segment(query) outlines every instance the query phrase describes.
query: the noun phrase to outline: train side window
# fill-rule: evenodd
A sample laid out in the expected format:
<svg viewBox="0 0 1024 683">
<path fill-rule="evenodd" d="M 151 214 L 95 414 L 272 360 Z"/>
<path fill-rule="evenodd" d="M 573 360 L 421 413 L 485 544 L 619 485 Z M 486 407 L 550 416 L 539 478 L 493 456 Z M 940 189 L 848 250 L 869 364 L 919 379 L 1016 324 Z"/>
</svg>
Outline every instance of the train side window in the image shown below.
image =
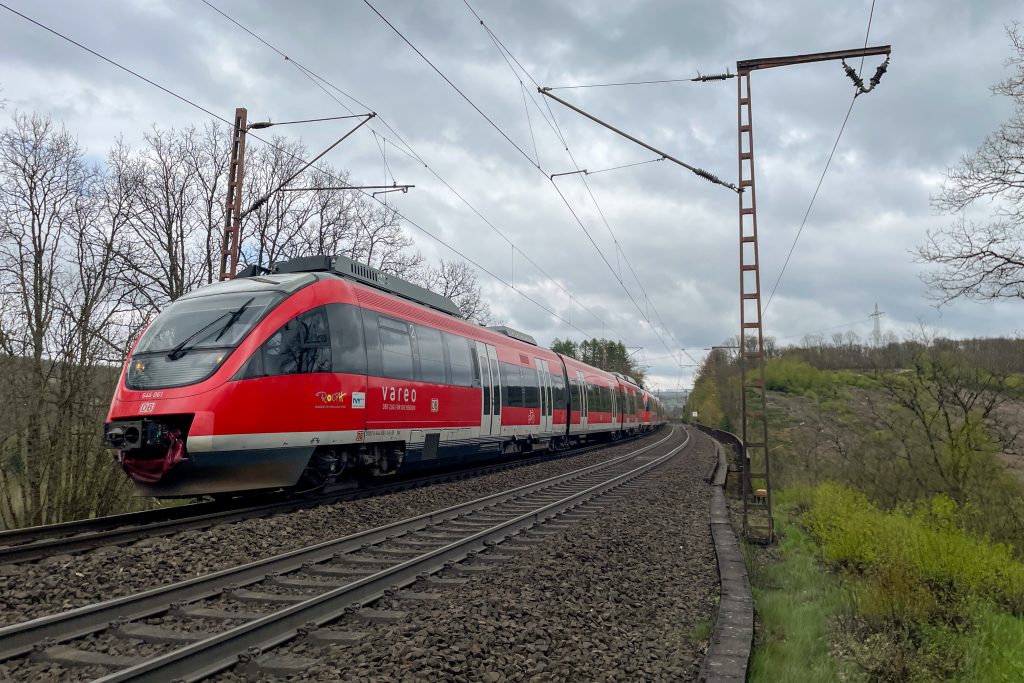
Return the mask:
<svg viewBox="0 0 1024 683">
<path fill-rule="evenodd" d="M 523 379 L 523 399 L 524 407 L 533 408 L 540 408 L 540 397 L 537 373 L 535 368 L 521 368 Z"/>
<path fill-rule="evenodd" d="M 454 385 L 468 387 L 474 386 L 475 370 L 468 339 L 460 336 L 445 333 L 449 353 L 451 368 L 451 383 Z"/>
<path fill-rule="evenodd" d="M 500 361 L 499 362 L 502 384 L 502 393 L 503 405 L 510 407 L 523 407 L 523 390 L 522 370 L 520 366 Z"/>
<path fill-rule="evenodd" d="M 348 304 L 330 304 L 326 306 L 331 333 L 332 358 L 332 371 L 338 373 L 367 374 L 367 356 L 364 340 L 363 324 L 360 309 Z"/>
<path fill-rule="evenodd" d="M 418 346 L 422 381 L 442 384 L 447 382 L 445 356 L 441 331 L 432 328 L 416 325 L 416 338 Z"/>
<path fill-rule="evenodd" d="M 265 341 L 261 347 L 248 362 L 242 376 L 248 378 L 294 374 L 332 372 L 330 333 L 326 311 L 323 306 L 306 312 L 287 322 Z"/>
<path fill-rule="evenodd" d="M 413 348 L 409 325 L 405 322 L 379 316 L 378 323 L 382 357 L 382 375 L 390 378 L 411 380 L 415 379 Z"/>
<path fill-rule="evenodd" d="M 382 376 L 382 366 L 381 351 L 378 327 L 378 313 L 367 309 L 361 309 L 363 327 L 367 361 L 367 374 L 371 376 L 378 377 Z"/>
</svg>

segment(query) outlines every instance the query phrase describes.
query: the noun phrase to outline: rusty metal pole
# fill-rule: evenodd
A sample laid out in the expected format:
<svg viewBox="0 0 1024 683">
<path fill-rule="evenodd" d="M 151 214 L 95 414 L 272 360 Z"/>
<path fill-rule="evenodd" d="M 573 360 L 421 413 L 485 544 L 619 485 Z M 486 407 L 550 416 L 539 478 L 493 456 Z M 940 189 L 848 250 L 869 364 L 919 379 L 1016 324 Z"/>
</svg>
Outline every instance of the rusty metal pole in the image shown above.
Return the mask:
<svg viewBox="0 0 1024 683">
<path fill-rule="evenodd" d="M 757 217 L 750 79 L 751 71 L 769 68 L 876 55 L 889 55 L 892 47 L 886 45 L 848 50 L 737 61 L 739 220 L 740 269 L 739 274 L 740 334 L 739 353 L 741 392 L 741 427 L 742 451 L 740 455 L 743 504 L 743 534 L 750 540 L 771 542 L 774 537 L 765 380 L 765 365 Z M 887 64 L 881 67 L 875 78 L 880 78 Z M 753 489 L 755 483 L 764 485 Z"/>
<path fill-rule="evenodd" d="M 225 224 L 221 252 L 219 281 L 235 278 L 238 264 L 242 191 L 244 175 L 245 142 L 247 127 L 247 110 L 243 108 L 236 108 L 229 163 L 225 213 Z"/>
<path fill-rule="evenodd" d="M 740 70 L 737 75 L 738 101 L 738 129 L 739 227 L 740 269 L 739 275 L 740 309 L 740 329 L 739 354 L 741 393 L 741 436 L 743 447 L 740 457 L 743 500 L 743 532 L 745 536 L 770 541 L 774 536 L 770 502 L 766 496 L 756 495 L 752 488 L 754 480 L 763 481 L 765 492 L 771 491 L 767 444 L 768 440 L 764 375 L 764 353 L 754 165 L 753 130 L 749 70 Z M 764 469 L 756 474 L 750 470 L 756 462 Z M 767 514 L 757 515 L 755 505 L 765 507 Z M 751 522 L 752 513 L 759 518 Z"/>
</svg>

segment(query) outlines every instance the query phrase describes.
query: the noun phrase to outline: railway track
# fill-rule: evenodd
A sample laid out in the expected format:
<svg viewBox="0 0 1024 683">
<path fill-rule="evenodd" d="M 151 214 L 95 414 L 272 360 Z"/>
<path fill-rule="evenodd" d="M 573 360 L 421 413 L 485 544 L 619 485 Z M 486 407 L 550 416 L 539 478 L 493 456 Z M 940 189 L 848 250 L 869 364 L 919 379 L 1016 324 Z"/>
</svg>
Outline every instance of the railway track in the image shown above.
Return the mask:
<svg viewBox="0 0 1024 683">
<path fill-rule="evenodd" d="M 23 675 L 6 663 L 7 674 L 15 678 L 32 677 L 31 664 L 41 662 L 98 673 L 102 681 L 197 680 L 232 666 L 242 658 L 259 657 L 259 666 L 274 669 L 273 653 L 261 654 L 299 635 L 317 644 L 344 644 L 359 635 L 330 623 L 350 613 L 370 620 L 388 617 L 363 607 L 390 591 L 465 580 L 432 576 L 438 573 L 470 574 L 503 557 L 492 548 L 530 529 L 528 536 L 501 547 L 511 551 L 516 543 L 543 542 L 545 535 L 592 511 L 598 500 L 668 460 L 687 444 L 675 428 L 661 439 L 604 462 L 420 516 L 138 594 L 99 603 L 0 629 L 0 661 L 22 658 L 28 668 Z M 301 671 L 302 662 L 283 663 Z M 456 565 L 469 557 L 472 565 Z M 121 648 L 110 643 L 123 640 Z"/>
<path fill-rule="evenodd" d="M 410 476 L 358 488 L 344 488 L 298 498 L 272 498 L 253 504 L 212 501 L 21 529 L 0 531 L 0 565 L 35 561 L 59 554 L 73 554 L 105 546 L 129 544 L 147 538 L 169 535 L 243 520 L 387 494 L 433 484 L 479 476 L 565 457 L 580 455 L 613 445 L 609 443 L 601 443 L 560 452 L 448 470 L 423 476 Z"/>
</svg>

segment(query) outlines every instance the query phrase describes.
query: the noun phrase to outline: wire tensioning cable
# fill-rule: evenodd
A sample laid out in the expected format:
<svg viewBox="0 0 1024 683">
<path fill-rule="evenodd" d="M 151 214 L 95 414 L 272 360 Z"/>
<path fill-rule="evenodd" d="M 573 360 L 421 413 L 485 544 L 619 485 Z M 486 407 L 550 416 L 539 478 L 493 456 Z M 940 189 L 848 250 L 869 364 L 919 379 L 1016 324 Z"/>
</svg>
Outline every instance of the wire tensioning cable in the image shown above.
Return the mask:
<svg viewBox="0 0 1024 683">
<path fill-rule="evenodd" d="M 465 5 L 478 21 L 491 38 L 499 52 L 518 80 L 518 75 L 507 60 L 511 58 L 519 68 L 540 91 L 541 87 L 533 76 L 509 50 L 482 18 L 472 7 L 467 0 L 463 0 Z M 623 251 L 589 185 L 581 174 L 581 178 L 616 246 L 617 256 L 621 254 L 626 260 L 629 268 L 641 289 L 649 306 L 651 300 L 630 261 Z M 553 130 L 568 154 L 576 170 L 575 173 L 583 173 L 575 159 L 563 135 L 548 101 L 544 99 L 551 121 L 545 116 L 545 120 Z M 656 327 L 642 310 L 626 287 L 619 274 L 617 280 L 638 311 L 667 350 L 671 350 L 657 331 Z M 614 276 L 616 273 L 603 253 L 593 240 L 586 228 L 572 209 L 564 195 L 556 188 L 563 200 L 611 271 Z M 674 338 L 670 328 L 666 325 L 655 307 L 654 312 L 662 326 L 669 335 Z M 553 182 L 553 178 L 561 174 L 554 174 L 548 178 Z"/>
<path fill-rule="evenodd" d="M 859 324 L 869 322 L 871 318 L 864 318 L 854 321 L 812 331 L 800 333 L 779 338 L 779 341 L 807 336 L 848 327 Z"/>
<path fill-rule="evenodd" d="M 364 0 L 365 4 L 418 55 L 475 110 L 493 127 L 525 158 L 546 177 L 548 176 L 541 167 L 533 162 L 525 151 L 503 130 L 473 101 L 393 24 L 376 9 L 368 0 Z M 602 258 L 611 272 L 615 275 L 615 270 L 598 246 L 582 221 L 565 196 L 557 186 L 551 181 L 563 202 Z M 669 348 L 634 298 L 622 282 L 621 278 L 617 278 L 631 302 L 665 346 Z"/>
<path fill-rule="evenodd" d="M 762 318 L 767 312 L 793 254 L 822 185 L 846 126 L 861 90 L 856 88 L 850 104 L 818 182 L 781 270 L 773 286 L 762 312 Z M 875 0 L 872 0 L 864 43 L 865 49 L 869 38 L 875 5 Z M 876 76 L 880 80 L 885 71 L 883 67 L 880 73 L 876 71 Z M 873 89 L 878 82 L 872 79 L 873 83 L 871 87 Z M 888 57 L 883 65 L 887 68 L 889 61 Z M 860 68 L 863 69 L 864 60 L 862 57 Z"/>
<path fill-rule="evenodd" d="M 698 73 L 697 77 L 690 78 L 664 79 L 607 83 L 585 84 L 549 87 L 550 90 L 596 88 L 657 84 L 674 83 L 722 81 L 733 78 L 737 75 L 732 73 L 727 72 L 719 74 L 702 75 Z"/>
</svg>

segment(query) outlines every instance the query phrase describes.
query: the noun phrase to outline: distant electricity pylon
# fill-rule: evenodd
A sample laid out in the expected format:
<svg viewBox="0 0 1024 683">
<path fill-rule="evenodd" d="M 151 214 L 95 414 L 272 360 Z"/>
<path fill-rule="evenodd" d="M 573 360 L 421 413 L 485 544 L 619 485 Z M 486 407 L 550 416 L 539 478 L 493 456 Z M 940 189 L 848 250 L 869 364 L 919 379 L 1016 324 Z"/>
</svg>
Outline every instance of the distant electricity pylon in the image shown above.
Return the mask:
<svg viewBox="0 0 1024 683">
<path fill-rule="evenodd" d="M 879 311 L 877 301 L 874 310 L 874 311 L 869 317 L 873 318 L 873 341 L 875 348 L 879 347 L 881 342 L 880 317 L 886 313 Z"/>
</svg>

